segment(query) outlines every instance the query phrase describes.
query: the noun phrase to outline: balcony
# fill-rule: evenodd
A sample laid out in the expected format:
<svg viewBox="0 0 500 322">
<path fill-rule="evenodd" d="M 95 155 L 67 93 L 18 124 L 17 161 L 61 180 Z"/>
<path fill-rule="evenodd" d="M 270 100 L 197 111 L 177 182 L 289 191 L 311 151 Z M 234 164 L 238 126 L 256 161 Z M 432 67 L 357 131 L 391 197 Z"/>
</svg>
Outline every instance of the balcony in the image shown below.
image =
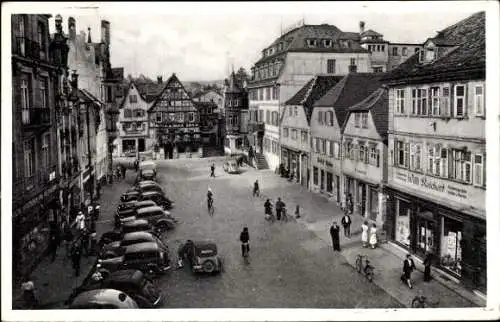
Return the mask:
<svg viewBox="0 0 500 322">
<path fill-rule="evenodd" d="M 26 109 L 22 109 L 22 125 L 27 127 L 38 126 L 45 126 L 51 124 L 50 119 L 50 108 L 28 108 Z"/>
<path fill-rule="evenodd" d="M 264 132 L 265 126 L 266 125 L 262 122 L 250 122 L 252 123 L 248 123 L 248 131 L 249 133 L 258 132 Z"/>
<path fill-rule="evenodd" d="M 16 37 L 15 42 L 15 46 L 13 49 L 13 54 L 19 56 L 36 60 L 41 60 L 46 61 L 47 57 L 46 50 L 43 50 L 40 46 L 40 44 L 29 39 L 24 37 Z"/>
</svg>

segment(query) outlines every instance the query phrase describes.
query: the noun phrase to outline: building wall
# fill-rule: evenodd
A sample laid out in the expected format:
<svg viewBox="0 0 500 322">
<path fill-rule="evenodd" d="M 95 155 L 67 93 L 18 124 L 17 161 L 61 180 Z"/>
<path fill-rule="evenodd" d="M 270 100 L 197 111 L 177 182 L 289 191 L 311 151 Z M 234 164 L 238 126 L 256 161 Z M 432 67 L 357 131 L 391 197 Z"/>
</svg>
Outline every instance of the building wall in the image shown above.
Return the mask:
<svg viewBox="0 0 500 322">
<path fill-rule="evenodd" d="M 413 44 L 398 44 L 394 43 L 392 44 L 388 44 L 388 71 L 396 67 L 415 54 L 417 50 L 421 50 L 423 47 L 423 45 Z M 404 55 L 404 48 L 406 48 L 406 55 Z M 393 52 L 397 49 L 397 55 Z"/>
<path fill-rule="evenodd" d="M 224 100 L 223 96 L 214 91 L 210 91 L 205 93 L 199 97 L 193 100 L 195 101 L 204 102 L 208 102 L 213 101 L 217 106 L 218 110 L 222 109 L 224 106 Z"/>
<path fill-rule="evenodd" d="M 282 133 L 286 127 L 289 133 L 287 138 L 282 134 L 281 144 L 287 146 L 303 151 L 309 151 L 310 142 L 309 133 L 309 127 L 303 106 L 295 106 L 287 105 L 284 110 L 283 120 L 282 125 Z M 293 129 L 297 130 L 297 139 L 292 139 L 291 130 Z M 306 131 L 307 135 L 306 140 L 302 140 L 302 131 Z M 295 110 L 298 113 L 295 116 Z M 290 111 L 292 111 L 292 115 L 290 115 Z"/>
</svg>

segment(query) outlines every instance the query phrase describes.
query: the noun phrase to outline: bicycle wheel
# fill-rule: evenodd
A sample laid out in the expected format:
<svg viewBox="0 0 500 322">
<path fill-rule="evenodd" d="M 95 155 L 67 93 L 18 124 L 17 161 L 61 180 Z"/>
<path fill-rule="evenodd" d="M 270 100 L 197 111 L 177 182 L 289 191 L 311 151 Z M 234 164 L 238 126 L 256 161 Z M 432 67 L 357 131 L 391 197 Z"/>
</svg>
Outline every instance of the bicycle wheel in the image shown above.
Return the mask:
<svg viewBox="0 0 500 322">
<path fill-rule="evenodd" d="M 366 274 L 366 276 L 369 282 L 372 282 L 373 281 L 373 277 L 374 273 L 372 268 L 368 268 L 370 269 L 367 269 Z"/>
<path fill-rule="evenodd" d="M 356 270 L 359 272 L 357 273 L 361 273 L 362 269 L 362 261 L 360 257 L 357 257 L 356 260 L 355 264 Z"/>
</svg>

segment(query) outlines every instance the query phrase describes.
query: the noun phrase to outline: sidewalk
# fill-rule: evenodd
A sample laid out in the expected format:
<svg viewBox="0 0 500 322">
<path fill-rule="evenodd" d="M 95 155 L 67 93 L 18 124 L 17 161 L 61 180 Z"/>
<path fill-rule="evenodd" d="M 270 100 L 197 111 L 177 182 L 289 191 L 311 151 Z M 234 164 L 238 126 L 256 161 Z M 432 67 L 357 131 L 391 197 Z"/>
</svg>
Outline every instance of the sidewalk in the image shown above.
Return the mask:
<svg viewBox="0 0 500 322">
<path fill-rule="evenodd" d="M 95 256 L 82 257 L 81 261 L 80 276 L 76 277 L 72 265 L 70 258 L 65 258 L 66 252 L 62 243 L 57 252 L 57 259 L 52 263 L 50 256 L 46 256 L 38 265 L 30 275 L 34 283 L 42 308 L 64 308 L 64 302 L 69 296 L 73 289 L 81 284 L 96 260 Z M 102 221 L 98 221 L 96 226 L 98 237 L 104 232 L 112 229 L 112 214 L 116 209 L 119 197 L 125 190 L 129 188 L 134 179 L 136 174 L 134 170 L 128 170 L 126 176 L 126 180 L 122 181 L 116 181 L 111 185 L 106 185 L 102 187 L 100 200 Z M 13 307 L 22 295 L 20 285 L 13 285 L 12 296 Z"/>
<path fill-rule="evenodd" d="M 376 249 L 362 248 L 361 243 L 361 224 L 365 219 L 358 215 L 351 215 L 352 222 L 351 229 L 351 239 L 346 238 L 341 228 L 340 239 L 341 251 L 346 260 L 351 266 L 355 267 L 355 259 L 358 254 L 367 255 L 375 269 L 374 283 L 407 307 L 411 307 L 411 301 L 416 295 L 423 294 L 432 302 L 440 301 L 434 306 L 439 307 L 486 307 L 486 300 L 482 298 L 455 282 L 449 279 L 434 268 L 430 269 L 433 278 L 429 283 L 423 282 L 423 264 L 415 258 L 416 269 L 412 275 L 414 287 L 410 289 L 400 281 L 403 261 L 407 252 L 389 242 L 381 244 Z M 261 175 L 264 181 L 271 182 L 271 176 L 275 177 L 276 182 L 270 187 L 263 189 L 265 195 L 275 199 L 279 196 L 284 200 L 291 216 L 295 209 L 295 205 L 299 204 L 301 208 L 301 217 L 296 221 L 302 224 L 328 245 L 332 245 L 329 229 L 334 220 L 340 225 L 343 212 L 335 203 L 328 201 L 325 196 L 308 191 L 297 183 L 292 184 L 285 179 L 267 171 Z"/>
</svg>

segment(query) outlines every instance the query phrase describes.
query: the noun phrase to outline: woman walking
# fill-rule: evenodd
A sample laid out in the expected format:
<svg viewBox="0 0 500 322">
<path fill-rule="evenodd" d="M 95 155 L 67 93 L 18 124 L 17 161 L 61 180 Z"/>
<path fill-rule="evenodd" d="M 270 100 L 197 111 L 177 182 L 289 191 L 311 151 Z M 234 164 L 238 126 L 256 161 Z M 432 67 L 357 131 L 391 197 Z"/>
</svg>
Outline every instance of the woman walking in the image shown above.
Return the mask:
<svg viewBox="0 0 500 322">
<path fill-rule="evenodd" d="M 372 224 L 372 228 L 371 226 L 369 233 L 370 231 L 370 237 L 369 242 L 372 249 L 374 249 L 376 247 L 377 243 L 377 232 L 376 225 L 374 224 Z"/>
<path fill-rule="evenodd" d="M 362 243 L 363 247 L 367 247 L 368 241 L 368 232 L 369 228 L 367 220 L 366 222 L 365 220 L 361 227 L 362 229 L 362 236 L 361 234 Z"/>
</svg>

